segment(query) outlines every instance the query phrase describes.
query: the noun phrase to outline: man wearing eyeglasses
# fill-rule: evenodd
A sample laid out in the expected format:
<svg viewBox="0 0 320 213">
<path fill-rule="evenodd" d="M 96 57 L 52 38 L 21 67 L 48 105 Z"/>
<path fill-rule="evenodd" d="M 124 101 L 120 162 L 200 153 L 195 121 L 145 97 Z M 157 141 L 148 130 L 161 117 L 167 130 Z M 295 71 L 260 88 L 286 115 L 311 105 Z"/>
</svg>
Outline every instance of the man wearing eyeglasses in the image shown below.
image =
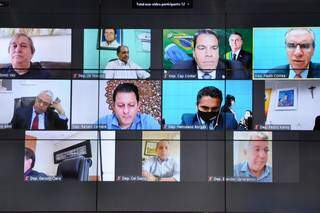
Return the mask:
<svg viewBox="0 0 320 213">
<path fill-rule="evenodd" d="M 16 109 L 13 116 L 11 123 L 13 129 L 17 129 L 40 130 L 60 130 L 69 128 L 67 124 L 68 120 L 58 98 L 53 101 L 53 93 L 49 90 L 45 90 L 39 93 L 36 98 L 34 104 L 31 106 L 23 106 Z"/>
<path fill-rule="evenodd" d="M 272 182 L 272 166 L 267 165 L 268 159 L 268 154 L 270 150 L 269 145 L 268 137 L 265 133 L 261 133 L 257 132 L 257 133 L 251 136 L 249 141 L 244 141 L 243 154 L 246 159 L 242 162 L 234 166 L 234 177 L 247 178 L 252 178 L 253 181 L 262 182 Z M 243 141 L 237 141 L 234 143 L 240 143 Z"/>
<path fill-rule="evenodd" d="M 177 76 L 177 78 L 192 79 L 246 79 L 250 78 L 246 72 L 245 72 L 241 62 L 237 61 L 221 60 L 219 54 L 219 37 L 213 30 L 209 29 L 204 29 L 199 31 L 194 35 L 193 46 L 194 46 L 193 53 L 193 60 L 180 61 L 172 66 L 171 70 L 167 70 L 168 76 Z"/>
<path fill-rule="evenodd" d="M 293 79 L 314 78 L 320 78 L 320 64 L 316 63 L 312 63 L 311 60 L 314 54 L 315 46 L 315 35 L 313 31 L 309 28 L 291 28 L 286 32 L 285 36 L 285 40 L 286 52 L 288 60 L 288 64 L 282 66 L 276 67 L 268 71 L 268 74 L 271 74 L 283 76 L 285 78 Z"/>
</svg>

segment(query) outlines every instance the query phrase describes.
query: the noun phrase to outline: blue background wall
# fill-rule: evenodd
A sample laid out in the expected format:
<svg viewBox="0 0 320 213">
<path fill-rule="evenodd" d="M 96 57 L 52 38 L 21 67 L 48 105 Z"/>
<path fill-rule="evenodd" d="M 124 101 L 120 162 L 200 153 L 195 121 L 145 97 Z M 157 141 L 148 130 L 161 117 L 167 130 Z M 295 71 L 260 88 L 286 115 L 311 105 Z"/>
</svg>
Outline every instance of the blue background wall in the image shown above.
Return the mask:
<svg viewBox="0 0 320 213">
<path fill-rule="evenodd" d="M 223 106 L 226 94 L 230 94 L 236 97 L 236 102 L 233 108 L 236 112 L 237 120 L 239 121 L 247 109 L 252 110 L 252 82 L 249 80 L 230 80 L 226 81 L 222 80 L 204 80 L 164 80 L 163 83 L 163 105 L 162 103 L 163 111 L 163 117 L 167 124 L 181 124 L 181 117 L 183 113 L 194 113 L 197 111 L 196 104 L 196 98 L 198 91 L 204 87 L 209 86 L 214 86 L 218 88 L 222 91 L 224 99 L 222 104 Z"/>
<path fill-rule="evenodd" d="M 285 46 L 285 34 L 289 28 L 253 28 L 253 69 L 265 69 L 263 70 L 256 70 L 255 73 L 266 73 L 270 69 L 282 65 L 288 64 Z M 316 45 L 314 54 L 312 58 L 312 62 L 320 62 L 320 56 L 319 52 L 320 48 L 320 42 L 317 42 L 317 38 L 320 39 L 320 28 L 312 28 L 313 32 L 314 32 L 316 37 L 315 41 Z"/>
<path fill-rule="evenodd" d="M 117 58 L 116 50 L 103 50 L 105 49 L 97 50 L 98 33 L 98 29 L 84 29 L 84 50 L 83 69 L 99 69 L 104 69 L 108 61 L 111 59 Z M 125 29 L 122 31 L 123 45 L 129 46 L 129 59 L 140 66 L 141 68 L 145 69 L 149 69 L 150 65 L 150 52 L 142 51 L 141 46 L 141 41 L 137 39 L 137 34 L 141 32 L 151 32 L 147 29 Z M 86 70 L 83 72 L 92 73 L 98 73 L 98 70 Z M 100 52 L 100 61 L 99 58 L 99 50 Z"/>
</svg>

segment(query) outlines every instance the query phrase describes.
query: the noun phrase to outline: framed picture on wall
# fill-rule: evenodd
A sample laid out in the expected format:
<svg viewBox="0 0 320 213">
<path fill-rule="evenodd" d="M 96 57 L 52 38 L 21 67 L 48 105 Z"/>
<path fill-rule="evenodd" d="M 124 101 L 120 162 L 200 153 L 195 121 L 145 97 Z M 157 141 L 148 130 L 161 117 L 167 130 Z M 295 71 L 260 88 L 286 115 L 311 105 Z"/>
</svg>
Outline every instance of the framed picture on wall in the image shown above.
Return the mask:
<svg viewBox="0 0 320 213">
<path fill-rule="evenodd" d="M 156 150 L 157 142 L 146 141 L 144 151 L 144 155 L 151 156 L 155 156 L 157 155 Z"/>
<path fill-rule="evenodd" d="M 281 88 L 276 91 L 277 98 L 276 101 L 276 110 L 296 110 L 297 108 L 297 88 Z"/>
<path fill-rule="evenodd" d="M 122 29 L 110 28 L 103 28 L 105 29 L 100 29 L 100 31 L 98 34 L 97 50 L 98 49 L 103 49 L 116 50 L 118 46 L 120 46 L 123 42 L 122 43 L 122 38 L 123 34 Z"/>
</svg>

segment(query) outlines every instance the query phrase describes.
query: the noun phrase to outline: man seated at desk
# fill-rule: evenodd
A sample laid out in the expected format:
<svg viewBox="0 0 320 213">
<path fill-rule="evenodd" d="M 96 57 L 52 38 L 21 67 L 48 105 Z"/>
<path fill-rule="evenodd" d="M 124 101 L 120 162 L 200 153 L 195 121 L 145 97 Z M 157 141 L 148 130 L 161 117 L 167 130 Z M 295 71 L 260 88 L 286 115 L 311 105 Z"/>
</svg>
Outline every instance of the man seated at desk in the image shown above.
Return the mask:
<svg viewBox="0 0 320 213">
<path fill-rule="evenodd" d="M 60 103 L 60 100 L 53 101 L 53 93 L 49 90 L 45 90 L 41 92 L 36 98 L 33 106 L 21 107 L 16 109 L 13 116 L 11 123 L 13 129 L 24 129 L 37 130 L 41 129 L 50 130 L 62 130 L 68 128 L 68 119 L 65 114 L 65 112 Z"/>
<path fill-rule="evenodd" d="M 176 160 L 170 157 L 169 154 L 169 142 L 165 140 L 162 140 L 158 142 L 156 146 L 156 150 L 157 156 L 154 156 L 148 159 L 143 163 L 142 170 L 142 176 L 146 177 L 148 182 L 149 181 L 156 181 L 171 182 L 180 181 L 180 166 L 176 161 Z"/>
<path fill-rule="evenodd" d="M 129 60 L 129 48 L 126 46 L 121 45 L 117 47 L 117 55 L 118 59 L 110 61 L 106 66 L 104 72 L 105 78 L 110 79 L 145 79 L 150 77 L 150 73 L 145 70 L 144 70 L 139 66 L 133 62 Z"/>
</svg>

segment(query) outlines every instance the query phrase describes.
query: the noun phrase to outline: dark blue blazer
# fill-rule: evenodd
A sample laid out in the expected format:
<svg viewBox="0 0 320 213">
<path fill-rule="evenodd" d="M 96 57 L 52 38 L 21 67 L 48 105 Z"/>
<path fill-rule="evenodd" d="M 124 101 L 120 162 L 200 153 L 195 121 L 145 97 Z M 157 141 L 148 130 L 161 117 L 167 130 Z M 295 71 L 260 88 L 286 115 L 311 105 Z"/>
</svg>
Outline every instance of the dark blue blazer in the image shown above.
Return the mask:
<svg viewBox="0 0 320 213">
<path fill-rule="evenodd" d="M 251 73 L 246 71 L 240 61 L 220 60 L 219 61 L 216 70 L 216 79 L 251 79 Z M 172 74 L 176 76 L 180 76 L 178 75 L 184 76 L 188 75 L 189 76 L 185 78 L 187 79 L 198 79 L 197 74 L 197 65 L 195 61 L 196 60 L 189 60 L 185 61 L 179 61 L 178 63 L 174 64 L 170 70 L 166 70 L 168 74 Z"/>
<path fill-rule="evenodd" d="M 11 123 L 13 129 L 30 129 L 32 116 L 33 109 L 33 105 L 29 107 L 21 107 L 16 109 L 12 118 Z M 45 114 L 45 129 L 48 130 L 61 130 L 68 129 L 68 124 L 67 126 L 68 119 L 64 120 L 65 119 L 60 119 L 58 113 L 51 109 L 49 109 Z"/>
<path fill-rule="evenodd" d="M 221 130 L 226 129 L 231 130 L 235 130 L 238 128 L 238 124 L 232 113 L 229 113 L 221 112 L 219 117 L 218 120 L 218 124 L 215 129 L 216 130 Z M 184 113 L 182 116 L 181 121 L 182 119 L 181 125 L 184 126 L 203 126 L 196 113 Z"/>
<path fill-rule="evenodd" d="M 284 65 L 273 68 L 266 73 L 269 74 L 280 74 L 285 75 L 285 78 L 289 78 L 290 68 L 289 64 L 286 65 Z M 320 78 L 320 64 L 318 63 L 313 63 L 311 62 L 309 66 L 309 71 L 307 77 L 308 78 Z"/>
</svg>

